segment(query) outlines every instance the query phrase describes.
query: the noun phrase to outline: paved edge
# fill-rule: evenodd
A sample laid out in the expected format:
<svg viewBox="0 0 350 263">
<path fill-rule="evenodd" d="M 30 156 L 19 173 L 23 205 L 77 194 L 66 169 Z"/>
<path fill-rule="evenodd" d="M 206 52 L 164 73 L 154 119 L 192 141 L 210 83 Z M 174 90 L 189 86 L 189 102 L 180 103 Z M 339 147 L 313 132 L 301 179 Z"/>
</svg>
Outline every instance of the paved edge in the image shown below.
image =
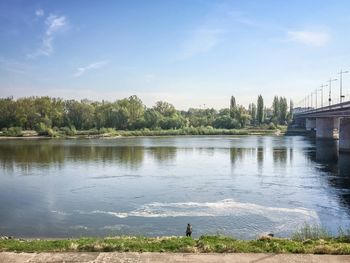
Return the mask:
<svg viewBox="0 0 350 263">
<path fill-rule="evenodd" d="M 220 254 L 212 253 L 206 254 L 184 253 L 138 253 L 100 252 L 74 252 L 52 253 L 25 253 L 3 252 L 0 255 L 0 262 L 2 263 L 43 262 L 90 262 L 94 263 L 109 262 L 130 262 L 128 263 L 137 262 L 170 262 L 198 262 L 202 263 L 229 262 L 273 262 L 313 262 L 317 263 L 322 262 L 338 262 L 342 263 L 346 262 L 350 262 L 350 255 L 322 255 L 300 254 L 276 254 L 254 253 L 240 253 Z"/>
</svg>

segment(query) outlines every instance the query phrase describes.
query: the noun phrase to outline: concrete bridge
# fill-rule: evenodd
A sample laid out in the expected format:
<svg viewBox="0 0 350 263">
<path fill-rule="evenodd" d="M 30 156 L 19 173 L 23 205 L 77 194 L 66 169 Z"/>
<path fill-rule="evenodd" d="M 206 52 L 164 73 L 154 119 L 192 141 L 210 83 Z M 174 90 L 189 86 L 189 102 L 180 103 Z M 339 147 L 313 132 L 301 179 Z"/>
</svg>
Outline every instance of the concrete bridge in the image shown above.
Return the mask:
<svg viewBox="0 0 350 263">
<path fill-rule="evenodd" d="M 294 122 L 298 127 L 302 127 L 310 131 L 316 131 L 316 139 L 326 139 L 339 140 L 339 152 L 350 152 L 350 101 L 319 108 L 315 108 L 307 107 L 303 108 L 299 107 L 294 110 Z"/>
</svg>

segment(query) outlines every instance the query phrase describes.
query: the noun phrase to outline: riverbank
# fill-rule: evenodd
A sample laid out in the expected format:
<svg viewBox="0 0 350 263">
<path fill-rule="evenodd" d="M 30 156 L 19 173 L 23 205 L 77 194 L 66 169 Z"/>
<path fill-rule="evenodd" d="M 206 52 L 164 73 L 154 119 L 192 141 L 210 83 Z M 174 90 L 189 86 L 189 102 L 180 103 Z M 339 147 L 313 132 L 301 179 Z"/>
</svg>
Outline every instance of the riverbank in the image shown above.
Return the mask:
<svg viewBox="0 0 350 263">
<path fill-rule="evenodd" d="M 217 129 L 204 127 L 175 129 L 163 130 L 151 130 L 147 129 L 137 130 L 117 130 L 113 129 L 89 130 L 74 131 L 66 132 L 58 130 L 49 134 L 40 134 L 32 130 L 26 131 L 21 131 L 21 132 L 11 136 L 4 134 L 0 134 L 0 139 L 4 139 L 21 138 L 25 139 L 46 138 L 67 138 L 71 139 L 78 138 L 107 138 L 130 137 L 135 137 L 146 136 L 150 137 L 165 136 L 192 136 L 203 135 L 207 136 L 211 135 L 215 136 L 226 135 L 283 135 L 286 131 L 286 127 L 282 126 L 277 129 L 248 128 L 246 129 Z"/>
<path fill-rule="evenodd" d="M 95 238 L 65 239 L 55 240 L 36 240 L 14 239 L 0 240 L 0 252 L 98 252 L 160 252 L 183 253 L 288 253 L 311 254 L 319 254 L 350 255 L 350 239 L 343 237 L 319 239 L 294 240 L 290 239 L 276 238 L 265 236 L 255 240 L 240 240 L 229 237 L 215 236 L 203 236 L 197 239 L 182 237 L 158 237 L 154 238 L 121 236 L 119 237 Z"/>
</svg>

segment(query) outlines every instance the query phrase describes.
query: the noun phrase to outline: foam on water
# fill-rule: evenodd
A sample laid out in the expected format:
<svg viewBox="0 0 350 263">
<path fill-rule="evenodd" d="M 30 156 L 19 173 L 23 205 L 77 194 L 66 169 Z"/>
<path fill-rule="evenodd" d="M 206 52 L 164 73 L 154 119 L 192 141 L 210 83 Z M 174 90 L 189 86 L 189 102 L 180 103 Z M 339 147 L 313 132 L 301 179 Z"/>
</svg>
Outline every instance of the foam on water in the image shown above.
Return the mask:
<svg viewBox="0 0 350 263">
<path fill-rule="evenodd" d="M 145 204 L 134 210 L 128 212 L 106 211 L 97 210 L 89 212 L 84 212 L 84 214 L 106 214 L 120 218 L 135 217 L 155 218 L 156 217 L 164 218 L 169 217 L 217 217 L 230 216 L 234 217 L 245 216 L 260 216 L 266 218 L 274 224 L 276 230 L 290 229 L 299 226 L 305 222 L 312 224 L 319 224 L 320 220 L 316 212 L 302 207 L 290 208 L 265 206 L 251 203 L 244 203 L 238 202 L 232 199 L 225 199 L 217 202 L 182 202 L 166 203 L 156 202 Z"/>
</svg>

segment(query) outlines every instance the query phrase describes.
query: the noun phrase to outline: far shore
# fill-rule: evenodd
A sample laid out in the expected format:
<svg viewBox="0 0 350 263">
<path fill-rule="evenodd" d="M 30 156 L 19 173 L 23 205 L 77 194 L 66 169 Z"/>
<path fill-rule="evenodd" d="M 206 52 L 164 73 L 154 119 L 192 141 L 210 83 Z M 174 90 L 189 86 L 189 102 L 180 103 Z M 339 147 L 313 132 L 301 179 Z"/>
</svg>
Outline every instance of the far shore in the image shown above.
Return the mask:
<svg viewBox="0 0 350 263">
<path fill-rule="evenodd" d="M 122 138 L 145 137 L 162 137 L 185 136 L 259 136 L 268 135 L 273 136 L 296 135 L 305 135 L 309 134 L 305 130 L 299 129 L 289 129 L 285 128 L 281 129 L 257 129 L 210 129 L 206 130 L 194 129 L 165 130 L 112 130 L 106 133 L 100 133 L 88 130 L 76 131 L 75 134 L 68 135 L 63 133 L 57 132 L 54 136 L 46 134 L 39 134 L 32 130 L 26 131 L 28 130 L 23 131 L 22 134 L 16 136 L 0 135 L 0 140 L 5 140 L 22 139 L 26 140 L 31 139 L 113 139 Z"/>
</svg>

